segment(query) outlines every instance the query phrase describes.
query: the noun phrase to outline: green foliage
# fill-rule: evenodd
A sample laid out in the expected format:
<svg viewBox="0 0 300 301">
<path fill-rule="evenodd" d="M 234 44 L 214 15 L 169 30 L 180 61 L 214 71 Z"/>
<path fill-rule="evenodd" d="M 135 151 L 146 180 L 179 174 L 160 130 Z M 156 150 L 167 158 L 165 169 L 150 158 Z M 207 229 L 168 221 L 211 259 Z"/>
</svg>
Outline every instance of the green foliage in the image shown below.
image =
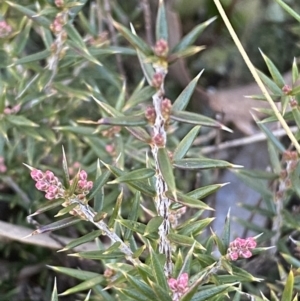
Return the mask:
<svg viewBox="0 0 300 301">
<path fill-rule="evenodd" d="M 154 300 L 197 301 L 253 298 L 257 300 L 296 300 L 299 290 L 299 261 L 286 242 L 290 241 L 298 247 L 298 231 L 300 227 L 296 213 L 290 210 L 293 198 L 300 197 L 300 173 L 299 154 L 273 134 L 267 124 L 278 121 L 272 110 L 264 110 L 264 120 L 254 120 L 267 139 L 271 165 L 269 172 L 245 170 L 240 166 L 227 161 L 200 156 L 195 140 L 205 127 L 232 132 L 226 125 L 204 114 L 189 111 L 189 103 L 203 74 L 203 70 L 170 102 L 166 97 L 169 79 L 166 75 L 171 64 L 202 51 L 206 47 L 194 45 L 216 17 L 196 25 L 173 47 L 169 46 L 170 31 L 167 8 L 163 0 L 158 1 L 155 28 L 155 43 L 146 42 L 140 28 L 141 12 L 129 3 L 61 0 L 36 2 L 28 0 L 21 3 L 6 1 L 0 4 L 0 178 L 4 183 L 0 190 L 0 197 L 19 213 L 9 219 L 12 225 L 25 224 L 25 216 L 32 211 L 27 220 L 38 227 L 31 235 L 60 230 L 62 235 L 72 237 L 71 241 L 62 243 L 58 255 L 62 257 L 67 250 L 71 258 L 84 263 L 83 268 L 49 265 L 57 277 L 51 287 L 42 287 L 49 300 L 57 301 L 62 296 L 85 300 Z M 256 211 L 270 221 L 271 227 L 266 228 L 240 218 L 241 223 L 247 228 L 264 235 L 232 240 L 230 209 L 221 234 L 208 229 L 215 218 L 207 215 L 215 209 L 205 199 L 229 183 L 196 186 L 189 189 L 189 178 L 212 173 L 218 169 L 228 169 L 261 195 L 262 207 L 244 205 L 245 210 Z M 261 51 L 269 76 L 259 70 L 259 75 L 271 94 L 271 98 L 280 104 L 280 113 L 287 122 L 300 126 L 299 97 L 300 91 L 297 59 L 292 62 L 292 86 L 287 86 L 276 64 Z M 246 265 L 239 264 L 252 256 L 261 260 L 272 255 L 280 280 L 265 272 L 265 283 Z M 299 22 L 300 15 L 281 0 L 274 0 Z M 5 292 L 0 287 L 0 293 L 11 300 L 17 295 L 12 285 Z M 28 258 L 35 253 L 25 246 L 19 257 Z M 60 286 L 61 274 L 77 280 Z M 3 246 L 3 254 L 9 258 L 10 247 Z M 253 95 L 254 99 L 266 100 L 266 95 Z M 96 271 L 89 270 L 88 261 L 97 266 Z M 262 247 L 271 243 L 275 248 Z M 99 20 L 104 13 L 107 19 Z M 294 136 L 299 140 L 298 129 Z M 92 244 L 94 249 L 84 249 Z"/>
</svg>

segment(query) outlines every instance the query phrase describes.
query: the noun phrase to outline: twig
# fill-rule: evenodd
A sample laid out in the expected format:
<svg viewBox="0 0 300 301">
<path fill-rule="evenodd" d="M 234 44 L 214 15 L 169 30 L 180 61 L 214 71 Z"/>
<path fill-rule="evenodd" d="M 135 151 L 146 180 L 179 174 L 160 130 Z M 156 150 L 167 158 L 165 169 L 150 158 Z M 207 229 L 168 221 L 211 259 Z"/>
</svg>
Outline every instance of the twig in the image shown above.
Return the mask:
<svg viewBox="0 0 300 301">
<path fill-rule="evenodd" d="M 285 130 L 287 135 L 290 139 L 299 154 L 300 154 L 300 146 L 296 138 L 290 129 L 288 125 L 279 111 L 275 103 L 271 97 L 262 81 L 259 76 L 255 68 L 249 58 L 243 47 L 232 26 L 219 0 L 214 0 L 218 10 L 229 32 L 245 62 L 249 69 L 251 73 L 271 107 L 274 113 L 281 125 Z"/>
<path fill-rule="evenodd" d="M 168 187 L 163 177 L 160 167 L 158 159 L 158 152 L 160 147 L 165 147 L 167 134 L 166 135 L 165 124 L 166 120 L 163 116 L 162 111 L 162 102 L 164 98 L 164 80 L 167 73 L 167 69 L 155 65 L 155 70 L 156 74 L 160 74 L 162 78 L 162 82 L 157 92 L 152 96 L 154 109 L 156 115 L 155 122 L 152 128 L 153 132 L 153 137 L 160 137 L 161 141 L 161 145 L 159 146 L 155 143 L 152 143 L 151 148 L 155 164 L 156 171 L 156 206 L 157 212 L 159 216 L 163 217 L 163 221 L 159 228 L 159 253 L 166 255 L 166 262 L 164 268 L 165 273 L 167 277 L 171 277 L 173 268 L 171 254 L 172 256 L 172 250 L 170 242 L 167 237 L 170 231 L 169 208 L 171 201 L 165 195 L 168 189 Z"/>
<path fill-rule="evenodd" d="M 267 138 L 264 133 L 259 133 L 253 135 L 249 137 L 245 137 L 238 139 L 227 141 L 218 145 L 209 146 L 201 148 L 201 154 L 207 154 L 218 151 L 223 150 L 234 147 L 250 144 L 262 141 L 265 141 Z M 285 130 L 283 129 L 279 129 L 272 132 L 274 136 L 279 137 L 286 136 L 287 134 Z M 298 128 L 297 126 L 292 126 L 294 127 L 290 127 L 290 131 L 293 133 L 297 132 Z"/>
<path fill-rule="evenodd" d="M 119 249 L 126 255 L 127 259 L 133 263 L 134 264 L 139 263 L 139 259 L 137 258 L 133 258 L 133 253 L 131 249 L 126 245 L 116 233 L 110 230 L 104 221 L 94 222 L 95 213 L 91 207 L 87 205 L 83 204 L 82 204 L 79 200 L 75 199 L 71 201 L 79 205 L 79 209 L 74 209 L 78 211 L 81 216 L 83 214 L 86 218 L 88 220 L 98 228 L 114 242 L 118 242 L 121 244 L 120 245 Z"/>
</svg>

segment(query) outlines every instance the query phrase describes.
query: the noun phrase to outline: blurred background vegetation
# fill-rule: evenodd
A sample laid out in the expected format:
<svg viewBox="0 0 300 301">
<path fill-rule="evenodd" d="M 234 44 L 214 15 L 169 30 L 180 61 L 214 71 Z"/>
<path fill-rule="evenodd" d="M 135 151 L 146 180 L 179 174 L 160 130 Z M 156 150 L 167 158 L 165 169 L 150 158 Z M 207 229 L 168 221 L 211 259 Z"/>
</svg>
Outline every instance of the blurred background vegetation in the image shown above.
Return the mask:
<svg viewBox="0 0 300 301">
<path fill-rule="evenodd" d="M 34 228 L 29 225 L 25 217 L 43 201 L 41 194 L 34 190 L 34 184 L 22 162 L 45 169 L 50 168 L 61 175 L 61 146 L 64 144 L 70 165 L 78 162 L 90 172 L 95 171 L 95 162 L 99 157 L 104 161 L 111 161 L 111 155 L 105 148 L 111 141 L 109 136 L 98 139 L 91 136 L 95 129 L 87 126 L 70 129 L 77 120 L 96 120 L 100 119 L 98 106 L 88 99 L 88 88 L 96 82 L 102 95 L 114 102 L 122 89 L 123 79 L 126 79 L 127 92 L 130 96 L 142 77 L 142 72 L 134 52 L 122 37 L 117 36 L 118 46 L 125 47 L 120 59 L 110 51 L 97 54 L 103 66 L 91 65 L 81 62 L 62 65 L 55 79 L 55 88 L 58 94 L 42 89 L 49 78 L 33 78 L 46 66 L 45 58 L 31 64 L 22 64 L 12 68 L 6 67 L 17 59 L 45 50 L 45 37 L 38 24 L 27 19 L 22 12 L 3 1 L 0 4 L 0 19 L 6 20 L 14 30 L 8 38 L 0 39 L 0 85 L 2 92 L 6 89 L 6 105 L 12 107 L 19 104 L 19 99 L 15 97 L 25 88 L 24 74 L 35 82 L 22 98 L 21 114 L 32 121 L 42 125 L 38 131 L 17 121 L 8 122 L 1 117 L 0 156 L 4 157 L 7 171 L 0 175 L 0 220 L 15 225 Z M 290 71 L 293 57 L 300 57 L 299 43 L 300 33 L 298 23 L 288 15 L 272 0 L 224 0 L 223 4 L 232 23 L 255 66 L 259 69 L 267 73 L 267 68 L 259 52 L 258 47 L 274 62 L 282 73 Z M 40 301 L 49 300 L 55 275 L 58 279 L 58 291 L 63 291 L 77 282 L 73 279 L 53 273 L 45 265 L 63 265 L 67 267 L 80 267 L 101 273 L 101 267 L 86 260 L 78 260 L 44 247 L 18 242 L 0 236 L 0 300 L 19 301 L 35 300 Z M 220 17 L 196 41 L 196 45 L 206 45 L 206 50 L 185 60 L 184 64 L 176 70 L 171 71 L 167 78 L 166 93 L 170 99 L 174 99 L 188 82 L 204 67 L 205 72 L 199 81 L 203 94 L 197 94 L 190 109 L 214 116 L 215 112 L 210 106 L 205 94 L 206 89 L 216 88 L 220 90 L 250 83 L 252 80 Z M 114 45 L 110 24 L 105 1 L 85 1 L 81 14 L 75 16 L 74 25 L 89 45 Z M 173 17 L 170 17 L 170 36 L 184 35 L 197 25 L 218 14 L 212 0 L 168 0 L 166 5 Z M 131 1 L 110 0 L 112 18 L 127 26 L 131 21 L 141 37 L 147 39 L 143 9 L 144 0 Z M 81 222 L 78 226 L 58 231 L 58 234 L 68 237 L 75 237 L 86 233 L 92 229 L 91 225 Z M 38 1 L 22 0 L 18 4 L 33 10 L 55 8 L 54 1 Z M 180 186 L 186 190 L 197 185 L 197 178 L 181 177 Z M 300 3 L 296 0 L 286 2 L 296 11 L 300 12 Z M 154 24 L 157 1 L 151 0 L 152 24 Z M 49 223 L 52 217 L 51 212 L 38 220 L 43 224 Z M 206 182 L 218 182 L 218 174 L 209 174 Z M 93 20 L 94 33 L 89 31 L 84 22 Z M 57 11 L 43 11 L 51 21 Z M 176 135 L 180 138 L 188 129 L 182 126 Z M 63 301 L 74 300 L 74 296 L 59 298 Z M 132 162 L 129 156 L 125 163 L 128 167 Z M 226 135 L 220 139 L 224 141 L 231 138 Z M 79 55 L 74 48 L 70 55 Z M 215 143 L 214 139 L 208 140 L 207 145 Z M 133 144 L 132 149 L 138 148 L 139 144 Z M 114 200 L 113 189 L 109 197 Z M 229 154 L 228 161 L 235 161 Z M 197 98 L 203 96 L 202 102 Z M 101 9 L 95 10 L 95 5 Z"/>
</svg>

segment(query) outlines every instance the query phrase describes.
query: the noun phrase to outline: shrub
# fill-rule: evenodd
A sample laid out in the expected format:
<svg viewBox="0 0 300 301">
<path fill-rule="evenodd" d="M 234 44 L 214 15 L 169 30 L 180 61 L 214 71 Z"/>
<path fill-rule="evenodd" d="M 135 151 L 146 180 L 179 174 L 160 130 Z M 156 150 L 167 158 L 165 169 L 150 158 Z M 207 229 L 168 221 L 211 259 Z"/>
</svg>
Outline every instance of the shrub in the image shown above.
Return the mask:
<svg viewBox="0 0 300 301">
<path fill-rule="evenodd" d="M 299 262 L 287 246 L 289 235 L 292 244 L 299 245 L 295 237 L 298 226 L 297 217 L 288 210 L 291 199 L 299 194 L 299 153 L 298 134 L 293 133 L 287 121 L 300 126 L 297 79 L 299 75 L 295 59 L 292 68 L 294 86 L 288 86 L 273 62 L 263 54 L 271 78 L 254 69 L 236 38 L 239 49 L 264 94 L 252 97 L 268 101 L 273 109 L 262 111 L 268 116 L 256 123 L 267 136 L 272 170 L 266 172 L 248 171 L 230 162 L 198 156 L 194 141 L 204 126 L 232 132 L 227 126 L 207 116 L 186 109 L 203 71 L 199 73 L 175 99 L 168 99 L 165 90 L 169 66 L 176 61 L 196 54 L 205 48 L 194 44 L 198 37 L 216 18 L 210 19 L 196 26 L 173 47 L 168 44 L 168 28 L 165 3 L 159 0 L 155 25 L 155 44 L 151 45 L 143 39 L 133 25 L 123 25 L 122 17 L 134 18 L 135 10 L 130 3 L 125 4 L 123 13 L 119 5 L 114 6 L 114 19 L 110 1 L 99 2 L 51 0 L 38 2 L 28 1 L 23 4 L 7 1 L 1 7 L 4 19 L 0 21 L 1 65 L 0 171 L 4 186 L 3 197 L 19 210 L 22 221 L 28 208 L 34 209 L 27 219 L 37 227 L 33 235 L 70 227 L 74 230 L 71 242 L 62 245 L 61 250 L 86 262 L 97 261 L 98 272 L 64 266 L 48 266 L 54 271 L 76 279 L 80 282 L 60 292 L 59 297 L 74 294 L 85 300 L 173 300 L 177 301 L 226 300 L 297 300 Z M 202 200 L 227 184 L 212 184 L 190 189 L 185 177 L 194 178 L 198 171 L 231 168 L 241 178 L 260 193 L 266 208 L 257 209 L 273 224 L 267 229 L 252 224 L 245 225 L 259 234 L 255 236 L 232 239 L 230 232 L 230 209 L 221 235 L 207 230 L 214 218 L 204 216 L 205 211 L 215 210 Z M 275 286 L 273 276 L 265 272 L 266 281 L 251 274 L 241 263 L 254 255 L 253 262 L 272 256 L 283 282 Z M 286 147 L 266 126 L 266 122 L 279 121 L 292 142 Z M 96 240 L 96 249 L 76 252 L 74 248 Z M 299 21 L 300 16 L 280 0 L 275 0 L 289 13 Z M 103 29 L 99 18 L 105 11 L 108 32 Z M 148 2 L 144 0 L 146 23 L 150 26 Z M 59 300 L 55 281 L 50 300 Z M 129 81 L 126 80 L 125 62 L 130 65 Z M 262 181 L 272 182 L 274 189 L 266 188 Z M 219 1 L 215 0 L 222 17 L 226 19 Z M 12 298 L 14 292 L 10 291 L 2 298 Z M 279 111 L 273 101 L 280 101 L 281 107 Z M 225 22 L 231 34 L 235 35 L 229 24 Z M 28 257 L 29 251 L 24 250 L 23 256 Z M 30 170 L 26 173 L 24 165 Z M 293 267 L 289 272 L 288 264 Z"/>
</svg>

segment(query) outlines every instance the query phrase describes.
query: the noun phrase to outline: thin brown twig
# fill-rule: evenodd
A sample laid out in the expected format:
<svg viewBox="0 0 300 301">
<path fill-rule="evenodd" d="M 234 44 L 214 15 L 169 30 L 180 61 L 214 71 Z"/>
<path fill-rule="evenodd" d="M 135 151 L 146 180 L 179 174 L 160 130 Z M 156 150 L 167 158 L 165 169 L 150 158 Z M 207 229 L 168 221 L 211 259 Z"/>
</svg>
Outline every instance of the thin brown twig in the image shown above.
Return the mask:
<svg viewBox="0 0 300 301">
<path fill-rule="evenodd" d="M 218 145 L 214 145 L 201 148 L 201 154 L 207 154 L 218 151 L 223 150 L 234 147 L 246 145 L 258 142 L 267 140 L 267 136 L 263 133 L 259 133 L 253 135 L 249 137 L 245 137 L 238 139 L 227 141 Z M 279 129 L 272 132 L 275 137 L 279 137 L 286 136 L 286 133 L 284 129 Z M 295 132 L 299 131 L 297 126 L 292 126 L 294 127 L 290 127 L 291 132 L 295 133 Z M 195 143 L 197 144 L 197 142 L 195 139 Z"/>
</svg>

